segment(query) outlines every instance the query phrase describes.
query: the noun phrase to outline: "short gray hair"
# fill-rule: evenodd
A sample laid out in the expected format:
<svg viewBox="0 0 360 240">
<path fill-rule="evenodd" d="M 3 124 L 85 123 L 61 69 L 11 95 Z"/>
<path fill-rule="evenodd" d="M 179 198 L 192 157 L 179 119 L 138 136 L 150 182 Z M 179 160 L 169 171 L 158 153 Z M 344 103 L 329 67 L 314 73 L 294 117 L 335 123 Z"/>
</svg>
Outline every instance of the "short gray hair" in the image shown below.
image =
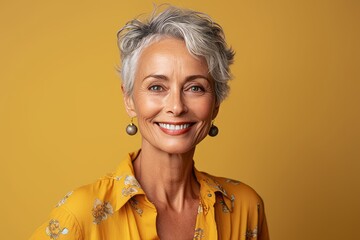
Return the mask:
<svg viewBox="0 0 360 240">
<path fill-rule="evenodd" d="M 225 99 L 229 91 L 228 81 L 231 77 L 229 66 L 233 61 L 234 51 L 226 45 L 224 33 L 220 25 L 212 21 L 210 17 L 203 13 L 191 10 L 178 8 L 173 6 L 169 6 L 159 13 L 157 7 L 149 18 L 143 21 L 136 19 L 128 22 L 118 33 L 118 44 L 121 56 L 121 67 L 120 71 L 123 87 L 126 94 L 132 95 L 137 64 L 142 50 L 153 42 L 158 41 L 165 37 L 173 37 L 184 41 L 189 52 L 196 56 L 204 57 L 207 63 L 209 69 L 209 73 L 214 80 L 215 86 L 216 99 L 218 103 Z"/>
</svg>

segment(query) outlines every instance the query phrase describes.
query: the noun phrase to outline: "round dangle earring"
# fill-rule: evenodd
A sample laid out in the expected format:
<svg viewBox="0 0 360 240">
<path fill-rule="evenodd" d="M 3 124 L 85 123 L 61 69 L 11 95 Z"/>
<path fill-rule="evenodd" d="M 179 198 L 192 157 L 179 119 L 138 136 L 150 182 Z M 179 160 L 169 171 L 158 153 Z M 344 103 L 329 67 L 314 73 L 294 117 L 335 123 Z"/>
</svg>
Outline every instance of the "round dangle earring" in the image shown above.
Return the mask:
<svg viewBox="0 0 360 240">
<path fill-rule="evenodd" d="M 131 136 L 136 134 L 138 129 L 137 130 L 137 126 L 133 123 L 133 118 L 131 118 L 131 122 L 128 126 L 127 124 L 126 131 L 126 132 L 128 135 L 132 135 Z"/>
<path fill-rule="evenodd" d="M 213 124 L 213 121 L 212 124 L 209 130 L 209 131 L 208 135 L 212 137 L 214 137 L 218 135 L 219 131 L 218 127 Z"/>
</svg>

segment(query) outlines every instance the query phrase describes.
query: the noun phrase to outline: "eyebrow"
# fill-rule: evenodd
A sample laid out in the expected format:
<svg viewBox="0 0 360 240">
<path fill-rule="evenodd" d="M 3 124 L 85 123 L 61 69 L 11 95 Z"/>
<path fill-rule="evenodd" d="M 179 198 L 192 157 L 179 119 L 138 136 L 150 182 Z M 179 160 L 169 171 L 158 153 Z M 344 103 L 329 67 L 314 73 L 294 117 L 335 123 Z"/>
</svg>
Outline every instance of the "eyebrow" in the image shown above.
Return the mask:
<svg viewBox="0 0 360 240">
<path fill-rule="evenodd" d="M 148 78 L 154 78 L 156 79 L 168 81 L 170 79 L 167 76 L 158 74 L 151 74 L 143 78 L 143 81 L 147 79 Z M 187 77 L 186 78 L 186 82 L 189 81 L 190 81 L 200 78 L 207 80 L 209 83 L 210 81 L 211 80 L 207 77 L 203 75 L 191 75 Z"/>
<path fill-rule="evenodd" d="M 165 75 L 151 74 L 143 78 L 143 81 L 149 78 L 153 78 L 163 80 L 169 80 Z"/>
</svg>

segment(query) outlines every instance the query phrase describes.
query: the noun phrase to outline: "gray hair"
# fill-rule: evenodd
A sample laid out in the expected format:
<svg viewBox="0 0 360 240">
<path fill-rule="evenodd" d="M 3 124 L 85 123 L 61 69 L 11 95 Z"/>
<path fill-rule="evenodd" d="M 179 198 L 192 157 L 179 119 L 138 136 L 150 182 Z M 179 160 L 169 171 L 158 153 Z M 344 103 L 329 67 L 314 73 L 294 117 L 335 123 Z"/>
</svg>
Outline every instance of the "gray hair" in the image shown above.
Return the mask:
<svg viewBox="0 0 360 240">
<path fill-rule="evenodd" d="M 134 81 L 138 60 L 143 49 L 152 43 L 160 40 L 165 37 L 173 37 L 184 41 L 188 50 L 192 55 L 197 56 L 204 57 L 208 65 L 209 73 L 214 80 L 215 86 L 216 99 L 218 103 L 225 99 L 229 91 L 228 81 L 231 77 L 229 66 L 233 61 L 234 51 L 226 45 L 224 33 L 220 25 L 212 21 L 210 17 L 203 13 L 185 9 L 181 9 L 173 6 L 168 6 L 165 10 L 158 13 L 156 8 L 148 20 L 143 21 L 136 19 L 128 22 L 118 33 L 118 44 L 121 56 L 121 67 L 120 72 L 123 83 L 123 87 L 126 94 L 132 95 Z"/>
</svg>

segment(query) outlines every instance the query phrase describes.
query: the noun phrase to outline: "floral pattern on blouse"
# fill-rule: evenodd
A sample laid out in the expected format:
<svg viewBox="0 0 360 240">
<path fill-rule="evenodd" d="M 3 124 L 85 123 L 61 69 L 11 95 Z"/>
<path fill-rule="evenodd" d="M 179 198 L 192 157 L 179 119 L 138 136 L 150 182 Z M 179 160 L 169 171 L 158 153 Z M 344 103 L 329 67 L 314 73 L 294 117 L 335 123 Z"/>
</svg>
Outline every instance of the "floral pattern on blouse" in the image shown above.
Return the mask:
<svg viewBox="0 0 360 240">
<path fill-rule="evenodd" d="M 136 195 L 135 194 L 139 191 L 135 188 L 131 187 L 129 188 L 123 188 L 122 193 L 122 194 L 124 197 Z"/>
<path fill-rule="evenodd" d="M 200 228 L 199 228 L 195 229 L 194 239 L 193 237 L 194 240 L 205 238 L 204 237 L 204 230 Z"/>
<path fill-rule="evenodd" d="M 215 180 L 213 179 L 211 179 L 214 184 L 211 183 L 210 179 L 206 179 L 205 181 L 209 186 L 214 188 L 223 194 L 223 195 L 228 196 L 225 189 L 222 186 L 222 185 Z"/>
<path fill-rule="evenodd" d="M 232 210 L 234 208 L 235 202 L 235 197 L 233 193 L 231 196 L 231 204 Z"/>
<path fill-rule="evenodd" d="M 198 207 L 198 214 L 202 213 L 203 211 L 203 205 L 200 200 L 200 203 Z"/>
<path fill-rule="evenodd" d="M 246 239 L 250 239 L 255 238 L 258 236 L 258 229 L 256 226 L 253 230 L 249 229 L 248 231 L 247 229 L 246 235 Z"/>
<path fill-rule="evenodd" d="M 232 183 L 230 184 L 236 185 L 240 184 L 240 181 L 235 180 L 231 179 L 226 179 L 227 184 L 228 183 Z"/>
<path fill-rule="evenodd" d="M 55 219 L 51 219 L 47 227 L 46 228 L 46 233 L 49 237 L 50 235 L 50 239 L 57 239 L 61 236 L 59 235 L 65 235 L 69 232 L 67 228 L 61 228 L 60 225 L 59 221 Z"/>
<path fill-rule="evenodd" d="M 92 214 L 94 218 L 93 222 L 94 224 L 98 224 L 102 221 L 107 219 L 108 215 L 112 215 L 113 213 L 113 208 L 110 203 L 106 201 L 102 202 L 101 200 L 97 199 L 96 199 L 92 210 Z"/>
<path fill-rule="evenodd" d="M 223 198 L 221 196 L 218 200 L 220 204 L 222 207 L 222 211 L 225 213 L 229 213 L 230 211 L 225 202 Z"/>
<path fill-rule="evenodd" d="M 135 195 L 141 187 L 137 180 L 136 180 L 134 176 L 130 175 L 127 175 L 125 178 L 124 183 L 125 187 L 122 190 L 122 194 L 124 197 L 131 196 Z"/>
<path fill-rule="evenodd" d="M 143 209 L 141 209 L 138 205 L 138 201 L 134 198 L 132 198 L 129 200 L 131 207 L 132 205 L 132 207 L 136 212 L 137 213 L 138 213 L 141 217 L 143 213 Z"/>
<path fill-rule="evenodd" d="M 122 176 L 115 176 L 113 177 L 116 181 L 120 181 L 122 178 Z"/>
<path fill-rule="evenodd" d="M 198 210 L 198 214 L 203 213 L 206 215 L 207 214 L 209 210 L 208 206 L 204 203 L 202 199 L 200 199 L 199 204 Z"/>
<path fill-rule="evenodd" d="M 71 194 L 72 196 L 73 191 L 68 192 L 60 201 L 59 201 L 55 207 L 59 207 L 65 203 L 66 201 L 70 196 Z"/>
<path fill-rule="evenodd" d="M 134 176 L 130 175 L 129 175 L 125 177 L 124 184 L 127 185 L 133 186 L 139 188 L 141 188 L 140 185 Z"/>
</svg>

